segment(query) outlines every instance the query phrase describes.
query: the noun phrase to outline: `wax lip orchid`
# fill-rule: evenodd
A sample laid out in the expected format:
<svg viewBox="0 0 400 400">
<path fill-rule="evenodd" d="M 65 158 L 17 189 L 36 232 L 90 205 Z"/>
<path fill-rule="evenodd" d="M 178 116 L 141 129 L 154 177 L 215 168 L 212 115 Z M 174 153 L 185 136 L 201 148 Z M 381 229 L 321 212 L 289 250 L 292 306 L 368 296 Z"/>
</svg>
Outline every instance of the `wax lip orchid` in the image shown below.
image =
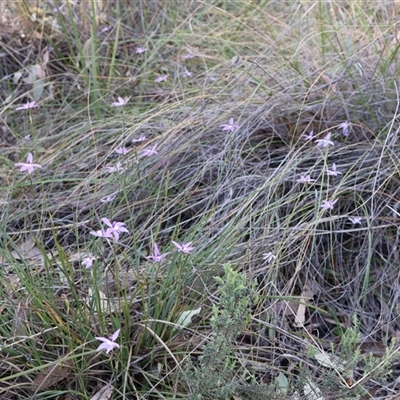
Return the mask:
<svg viewBox="0 0 400 400">
<path fill-rule="evenodd" d="M 105 350 L 107 354 L 111 352 L 114 348 L 120 348 L 119 344 L 115 342 L 119 335 L 120 331 L 120 329 L 118 329 L 113 335 L 108 338 L 104 337 L 94 337 L 98 340 L 102 342 L 98 348 L 97 347 L 97 351 L 100 351 Z"/>
<path fill-rule="evenodd" d="M 125 147 L 120 147 L 116 149 L 115 148 L 115 152 L 119 154 L 124 155 L 128 153 L 129 153 L 130 149 L 128 149 Z"/>
<path fill-rule="evenodd" d="M 93 231 L 88 232 L 92 235 L 97 237 L 112 238 L 112 235 L 109 233 L 104 229 L 99 229 L 101 230 Z"/>
<path fill-rule="evenodd" d="M 108 218 L 104 217 L 100 220 L 109 227 L 106 229 L 101 229 L 97 231 L 90 231 L 90 234 L 97 237 L 102 237 L 110 239 L 114 239 L 116 243 L 119 239 L 121 233 L 129 233 L 129 231 L 125 226 L 126 224 L 122 222 L 115 221 L 111 222 Z"/>
<path fill-rule="evenodd" d="M 173 245 L 177 248 L 179 252 L 181 252 L 185 254 L 189 254 L 195 249 L 192 245 L 191 247 L 192 241 L 185 244 L 180 244 L 174 241 L 172 241 Z"/>
<path fill-rule="evenodd" d="M 154 243 L 153 248 L 153 254 L 150 255 L 144 258 L 151 260 L 155 262 L 162 262 L 170 252 L 162 253 L 162 255 L 159 251 L 159 249 L 157 243 Z"/>
<path fill-rule="evenodd" d="M 331 210 L 335 207 L 334 206 L 338 200 L 338 198 L 332 201 L 326 200 L 323 201 L 321 206 L 322 210 L 327 211 L 327 210 Z"/>
<path fill-rule="evenodd" d="M 268 263 L 272 263 L 276 258 L 276 257 L 272 252 L 268 252 L 268 253 L 263 254 L 263 260 L 264 260 Z"/>
<path fill-rule="evenodd" d="M 298 178 L 297 182 L 302 183 L 311 183 L 315 181 L 314 179 L 311 179 L 310 175 L 301 175 L 299 179 Z"/>
<path fill-rule="evenodd" d="M 319 147 L 325 147 L 331 146 L 329 145 L 334 146 L 334 142 L 331 139 L 331 132 L 328 132 L 326 136 L 322 139 L 320 139 L 316 140 L 318 148 Z"/>
<path fill-rule="evenodd" d="M 93 262 L 97 259 L 90 253 L 85 257 L 83 258 L 81 262 L 85 267 L 88 271 L 93 266 Z"/>
<path fill-rule="evenodd" d="M 132 139 L 132 143 L 136 143 L 144 141 L 148 140 L 147 139 L 147 137 L 142 135 L 142 136 L 137 137 L 139 138 Z"/>
<path fill-rule="evenodd" d="M 116 166 L 107 166 L 106 165 L 105 170 L 110 173 L 117 172 L 121 173 L 125 171 L 125 168 L 123 167 L 121 162 L 118 162 L 114 165 Z"/>
<path fill-rule="evenodd" d="M 33 102 L 28 102 L 25 104 L 23 104 L 17 107 L 16 110 L 25 110 L 38 107 L 38 104 L 37 106 L 36 101 L 31 101 Z"/>
<path fill-rule="evenodd" d="M 332 169 L 327 169 L 327 171 L 326 171 L 328 176 L 337 176 L 342 174 L 342 172 L 340 172 L 337 168 L 336 162 L 332 164 Z"/>
<path fill-rule="evenodd" d="M 161 75 L 157 77 L 154 81 L 154 82 L 158 83 L 167 81 L 167 80 L 169 76 L 168 74 L 164 74 L 166 75 Z"/>
<path fill-rule="evenodd" d="M 350 134 L 349 133 L 351 127 L 351 123 L 348 121 L 342 122 L 344 123 L 339 124 L 339 128 L 342 129 L 342 135 L 346 137 Z"/>
<path fill-rule="evenodd" d="M 239 126 L 239 125 L 235 123 L 233 118 L 230 118 L 228 124 L 223 124 L 219 126 L 223 128 L 222 131 L 229 131 L 234 132 Z"/>
<path fill-rule="evenodd" d="M 359 216 L 355 216 L 353 217 L 348 217 L 348 219 L 353 225 L 357 225 L 357 224 L 361 225 L 363 218 Z"/>
<path fill-rule="evenodd" d="M 156 155 L 158 154 L 158 151 L 156 150 L 157 146 L 157 144 L 151 148 L 147 148 L 142 150 L 141 153 L 142 156 L 147 156 L 145 157 Z"/>
<path fill-rule="evenodd" d="M 314 131 L 312 130 L 308 133 L 310 134 L 303 134 L 302 137 L 303 139 L 308 141 L 314 139 Z"/>
<path fill-rule="evenodd" d="M 131 97 L 132 96 L 122 98 L 118 96 L 118 101 L 111 103 L 111 106 L 114 107 L 120 107 L 126 105 L 129 101 Z"/>
<path fill-rule="evenodd" d="M 108 237 L 113 237 L 115 241 L 119 241 L 119 235 L 124 232 L 129 234 L 129 230 L 125 227 L 126 223 L 114 221 L 112 223 L 108 218 L 102 217 L 101 221 L 108 226 L 106 233 L 107 235 L 111 235 Z"/>
<path fill-rule="evenodd" d="M 33 155 L 30 153 L 28 153 L 27 159 L 26 163 L 21 162 L 15 164 L 16 167 L 20 167 L 20 171 L 23 172 L 23 171 L 27 171 L 28 174 L 32 174 L 34 172 L 35 168 L 40 168 L 41 170 L 42 166 L 39 164 L 37 164 L 33 163 Z"/>
</svg>

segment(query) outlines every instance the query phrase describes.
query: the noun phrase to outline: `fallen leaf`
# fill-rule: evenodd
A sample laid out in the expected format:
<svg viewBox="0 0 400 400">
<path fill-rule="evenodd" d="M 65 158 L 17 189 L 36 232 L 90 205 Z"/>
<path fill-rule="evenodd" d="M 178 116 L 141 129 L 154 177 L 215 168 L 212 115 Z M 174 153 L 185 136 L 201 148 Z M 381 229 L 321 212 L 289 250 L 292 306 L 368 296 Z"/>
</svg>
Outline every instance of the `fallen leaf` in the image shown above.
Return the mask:
<svg viewBox="0 0 400 400">
<path fill-rule="evenodd" d="M 193 310 L 189 310 L 182 312 L 178 319 L 176 323 L 182 327 L 184 327 L 188 326 L 191 322 L 193 317 L 197 315 L 201 312 L 201 307 L 198 308 Z"/>
<path fill-rule="evenodd" d="M 308 400 L 325 400 L 324 396 L 323 398 L 321 390 L 312 382 L 310 380 L 309 382 L 305 384 L 303 388 L 304 392 L 304 394 Z"/>
<path fill-rule="evenodd" d="M 315 358 L 322 366 L 334 369 L 338 371 L 343 372 L 345 369 L 345 363 L 344 359 L 343 361 L 338 357 L 332 354 L 322 353 L 323 352 L 319 352 L 314 355 Z"/>
<path fill-rule="evenodd" d="M 43 261 L 43 256 L 42 252 L 36 245 L 34 238 L 30 236 L 24 240 L 22 238 L 16 243 L 19 251 L 13 250 L 11 253 L 15 259 L 20 260 L 26 258 L 33 260 L 38 260 Z"/>
<path fill-rule="evenodd" d="M 309 300 L 313 298 L 314 293 L 311 287 L 307 282 L 304 287 L 303 291 L 301 295 L 302 298 L 298 306 L 297 312 L 295 316 L 295 326 L 297 327 L 301 327 L 304 325 L 305 321 L 305 317 L 307 305 L 309 302 Z"/>
<path fill-rule="evenodd" d="M 106 385 L 91 397 L 90 400 L 108 400 L 111 398 L 114 387 L 111 385 Z"/>
<path fill-rule="evenodd" d="M 49 388 L 67 377 L 70 373 L 72 369 L 72 364 L 71 360 L 65 360 L 57 364 L 53 364 L 46 367 L 36 376 L 32 383 L 32 387 L 36 390 L 41 390 Z"/>
<path fill-rule="evenodd" d="M 281 372 L 280 372 L 276 378 L 275 377 L 275 381 L 278 386 L 280 390 L 283 394 L 287 394 L 289 387 L 289 382 L 286 376 L 286 375 Z"/>
</svg>

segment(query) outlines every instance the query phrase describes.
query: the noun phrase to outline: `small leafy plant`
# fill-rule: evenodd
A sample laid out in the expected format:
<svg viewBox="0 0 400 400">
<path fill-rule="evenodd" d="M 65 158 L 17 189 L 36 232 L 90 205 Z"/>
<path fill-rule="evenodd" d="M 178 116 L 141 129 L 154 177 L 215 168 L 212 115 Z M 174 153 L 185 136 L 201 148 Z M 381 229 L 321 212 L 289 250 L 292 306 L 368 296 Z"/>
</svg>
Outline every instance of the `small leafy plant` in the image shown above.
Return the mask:
<svg viewBox="0 0 400 400">
<path fill-rule="evenodd" d="M 220 299 L 218 304 L 213 305 L 210 323 L 212 332 L 208 341 L 204 348 L 203 353 L 196 362 L 189 361 L 185 373 L 185 379 L 190 391 L 190 398 L 198 400 L 203 399 L 229 399 L 237 392 L 253 391 L 257 385 L 254 378 L 248 374 L 235 358 L 234 342 L 246 329 L 251 319 L 251 305 L 257 301 L 258 296 L 256 291 L 255 282 L 249 285 L 245 274 L 234 271 L 229 263 L 224 268 L 224 276 L 215 278 L 219 286 Z"/>
</svg>

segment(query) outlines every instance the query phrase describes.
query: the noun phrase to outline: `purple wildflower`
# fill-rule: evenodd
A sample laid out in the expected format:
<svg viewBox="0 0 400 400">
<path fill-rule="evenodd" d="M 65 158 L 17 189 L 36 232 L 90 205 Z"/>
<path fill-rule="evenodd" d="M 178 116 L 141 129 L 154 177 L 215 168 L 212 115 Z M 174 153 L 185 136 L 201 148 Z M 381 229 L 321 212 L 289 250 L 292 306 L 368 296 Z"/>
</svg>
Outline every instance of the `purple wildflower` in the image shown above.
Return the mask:
<svg viewBox="0 0 400 400">
<path fill-rule="evenodd" d="M 86 257 L 82 259 L 82 266 L 83 264 L 88 271 L 91 267 L 92 267 L 93 263 L 96 259 L 90 252 Z"/>
<path fill-rule="evenodd" d="M 314 133 L 312 129 L 308 135 L 307 134 L 303 134 L 302 137 L 303 139 L 308 141 L 313 139 L 314 137 Z"/>
<path fill-rule="evenodd" d="M 185 68 L 182 74 L 184 77 L 192 77 L 193 75 L 192 71 L 191 73 L 187 68 Z"/>
<path fill-rule="evenodd" d="M 142 136 L 139 137 L 135 139 L 132 139 L 132 143 L 136 143 L 141 142 L 147 140 L 147 137 L 142 135 Z"/>
<path fill-rule="evenodd" d="M 360 224 L 360 226 L 363 218 L 359 216 L 355 216 L 353 217 L 348 217 L 348 220 L 354 225 Z"/>
<path fill-rule="evenodd" d="M 119 154 L 125 155 L 126 154 L 131 150 L 129 149 L 128 149 L 125 147 L 122 147 L 115 149 L 115 152 Z"/>
<path fill-rule="evenodd" d="M 112 235 L 107 231 L 103 229 L 95 231 L 92 231 L 88 232 L 92 235 L 97 237 L 112 238 Z"/>
<path fill-rule="evenodd" d="M 146 257 L 145 258 L 149 260 L 151 260 L 155 262 L 162 262 L 170 252 L 160 254 L 158 246 L 156 243 L 154 243 L 153 248 L 153 254 Z"/>
<path fill-rule="evenodd" d="M 158 153 L 156 149 L 157 145 L 157 144 L 151 148 L 143 149 L 141 152 L 142 156 L 148 156 L 157 155 Z"/>
<path fill-rule="evenodd" d="M 311 183 L 315 181 L 314 179 L 311 179 L 310 175 L 301 175 L 299 179 L 298 178 L 297 182 L 302 183 Z"/>
<path fill-rule="evenodd" d="M 332 165 L 332 169 L 328 169 L 327 171 L 327 175 L 330 176 L 337 176 L 343 173 L 338 170 L 337 169 L 336 163 L 333 163 Z"/>
<path fill-rule="evenodd" d="M 107 354 L 115 348 L 120 348 L 120 346 L 117 342 L 116 344 L 115 341 L 118 337 L 120 332 L 119 328 L 113 335 L 108 338 L 102 337 L 94 337 L 99 341 L 103 342 L 97 349 L 97 351 L 105 350 Z"/>
<path fill-rule="evenodd" d="M 345 121 L 339 125 L 339 128 L 343 130 L 342 131 L 343 136 L 347 137 L 349 134 L 349 130 L 351 126 L 351 123 L 347 121 Z"/>
<path fill-rule="evenodd" d="M 232 119 L 231 117 L 228 124 L 223 124 L 219 126 L 223 128 L 222 131 L 229 131 L 233 132 L 240 126 L 236 124 L 235 125 L 233 117 Z"/>
<path fill-rule="evenodd" d="M 116 102 L 111 103 L 111 106 L 114 107 L 118 107 L 126 105 L 129 101 L 131 97 L 131 96 L 127 97 L 123 97 L 125 98 L 119 97 L 118 96 L 118 101 Z"/>
<path fill-rule="evenodd" d="M 322 139 L 319 139 L 315 141 L 319 144 L 316 146 L 321 147 L 325 147 L 330 146 L 328 145 L 334 146 L 333 140 L 332 142 L 331 139 L 331 132 L 328 132 L 326 136 Z"/>
<path fill-rule="evenodd" d="M 125 228 L 125 223 L 113 221 L 112 224 L 108 218 L 102 217 L 101 221 L 108 226 L 107 231 L 106 229 L 106 234 L 110 236 L 107 237 L 113 237 L 116 242 L 119 240 L 119 236 L 121 232 L 129 233 L 129 229 Z"/>
<path fill-rule="evenodd" d="M 121 173 L 125 171 L 125 169 L 122 165 L 121 162 L 117 162 L 115 166 L 107 166 L 106 165 L 105 170 L 110 173 L 117 172 Z"/>
<path fill-rule="evenodd" d="M 17 167 L 21 167 L 20 170 L 20 172 L 27 171 L 28 174 L 32 174 L 33 173 L 35 168 L 40 168 L 41 170 L 42 166 L 39 164 L 37 164 L 33 163 L 33 155 L 30 153 L 28 153 L 26 163 L 21 162 L 14 165 Z"/>
<path fill-rule="evenodd" d="M 325 199 L 322 203 L 321 207 L 324 211 L 331 210 L 335 207 L 334 206 L 338 200 L 338 198 L 332 201 L 326 200 Z"/>
<path fill-rule="evenodd" d="M 167 81 L 167 80 L 169 76 L 168 74 L 164 74 L 166 75 L 161 75 L 157 77 L 154 81 L 154 82 L 158 83 Z"/>
<path fill-rule="evenodd" d="M 25 104 L 21 105 L 16 108 L 16 110 L 24 110 L 33 108 L 38 107 L 38 106 L 35 101 L 31 101 L 33 102 L 29 102 Z"/>
<path fill-rule="evenodd" d="M 173 245 L 177 248 L 179 252 L 181 252 L 185 254 L 189 254 L 195 249 L 192 245 L 191 247 L 192 241 L 182 245 L 174 241 L 172 241 Z"/>
<path fill-rule="evenodd" d="M 270 263 L 276 259 L 276 257 L 272 252 L 268 252 L 268 253 L 263 254 L 263 260 L 267 261 L 267 263 Z"/>
</svg>

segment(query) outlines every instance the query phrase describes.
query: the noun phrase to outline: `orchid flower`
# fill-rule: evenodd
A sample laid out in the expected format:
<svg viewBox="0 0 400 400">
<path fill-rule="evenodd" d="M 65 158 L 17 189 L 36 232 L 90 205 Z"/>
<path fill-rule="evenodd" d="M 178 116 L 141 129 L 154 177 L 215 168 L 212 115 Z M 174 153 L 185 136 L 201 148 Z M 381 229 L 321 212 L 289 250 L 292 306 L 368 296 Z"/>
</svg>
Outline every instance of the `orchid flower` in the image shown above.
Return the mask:
<svg viewBox="0 0 400 400">
<path fill-rule="evenodd" d="M 35 168 L 40 168 L 41 170 L 42 166 L 39 164 L 37 164 L 33 163 L 33 155 L 30 153 L 28 153 L 26 163 L 21 162 L 14 165 L 17 167 L 21 167 L 20 170 L 20 172 L 27 171 L 28 174 L 32 174 L 34 172 Z"/>
<path fill-rule="evenodd" d="M 105 350 L 107 354 L 113 350 L 115 348 L 120 348 L 120 346 L 117 342 L 116 344 L 115 341 L 118 337 L 120 332 L 119 328 L 113 335 L 108 338 L 102 337 L 94 337 L 99 341 L 103 342 L 97 349 L 97 351 L 100 351 Z"/>
</svg>

